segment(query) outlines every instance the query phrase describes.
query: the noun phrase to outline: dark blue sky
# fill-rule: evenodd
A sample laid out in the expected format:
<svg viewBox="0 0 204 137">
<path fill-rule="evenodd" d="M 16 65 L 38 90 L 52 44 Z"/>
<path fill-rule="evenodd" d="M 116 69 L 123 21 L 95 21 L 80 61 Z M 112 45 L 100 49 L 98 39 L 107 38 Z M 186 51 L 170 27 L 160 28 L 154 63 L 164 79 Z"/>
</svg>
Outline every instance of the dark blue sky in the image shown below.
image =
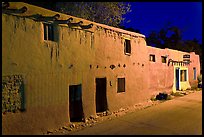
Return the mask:
<svg viewBox="0 0 204 137">
<path fill-rule="evenodd" d="M 162 28 L 165 28 L 170 21 L 171 26 L 176 26 L 181 29 L 182 33 L 182 38 L 185 40 L 191 40 L 194 38 L 198 39 L 201 44 L 202 42 L 202 2 L 130 2 L 132 11 L 126 15 L 125 14 L 126 21 L 130 19 L 130 22 L 124 24 L 127 28 L 130 27 L 140 30 L 141 33 L 147 36 L 152 31 L 158 31 Z"/>
</svg>

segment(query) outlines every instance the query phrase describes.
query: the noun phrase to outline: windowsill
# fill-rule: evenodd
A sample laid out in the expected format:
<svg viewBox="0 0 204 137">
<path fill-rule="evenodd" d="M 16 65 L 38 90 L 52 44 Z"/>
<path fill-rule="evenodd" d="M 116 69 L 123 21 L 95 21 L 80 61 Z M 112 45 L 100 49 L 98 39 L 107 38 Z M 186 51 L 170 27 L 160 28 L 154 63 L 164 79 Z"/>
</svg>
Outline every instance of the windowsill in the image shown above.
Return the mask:
<svg viewBox="0 0 204 137">
<path fill-rule="evenodd" d="M 121 92 L 116 92 L 119 93 L 125 93 L 125 91 L 119 91 Z"/>
<path fill-rule="evenodd" d="M 58 43 L 54 41 L 47 40 L 43 40 L 43 44 L 46 46 L 53 45 L 57 45 Z"/>
<path fill-rule="evenodd" d="M 44 40 L 42 41 L 49 42 L 55 42 L 56 44 L 56 41 L 48 40 Z"/>
<path fill-rule="evenodd" d="M 130 53 L 126 53 L 124 54 L 130 56 L 132 54 Z"/>
</svg>

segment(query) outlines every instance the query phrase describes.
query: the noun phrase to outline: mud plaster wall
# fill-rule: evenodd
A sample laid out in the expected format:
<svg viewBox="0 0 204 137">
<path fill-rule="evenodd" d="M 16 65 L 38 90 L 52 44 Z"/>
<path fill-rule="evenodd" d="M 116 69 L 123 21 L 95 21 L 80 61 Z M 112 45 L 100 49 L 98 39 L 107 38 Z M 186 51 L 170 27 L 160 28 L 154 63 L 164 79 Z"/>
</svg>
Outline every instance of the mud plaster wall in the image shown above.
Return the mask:
<svg viewBox="0 0 204 137">
<path fill-rule="evenodd" d="M 131 55 L 125 55 L 124 50 L 124 45 L 125 37 L 114 33 L 114 31 L 104 29 L 95 33 L 95 41 L 99 44 L 95 44 L 95 52 L 97 56 L 95 56 L 95 65 L 98 65 L 98 67 L 95 71 L 95 76 L 99 78 L 102 77 L 107 77 L 107 88 L 108 108 L 112 111 L 120 108 L 125 106 L 132 105 L 141 101 L 144 100 L 144 94 L 147 94 L 147 79 L 148 73 L 146 65 L 147 63 L 147 57 L 145 56 L 147 52 L 145 47 L 146 45 L 144 38 L 136 38 L 134 37 L 130 38 L 131 42 Z M 117 93 L 117 78 L 122 78 L 124 77 L 126 86 L 125 88 L 125 92 L 121 93 Z M 110 68 L 111 64 L 112 65 L 116 66 L 112 69 Z M 126 37 L 131 37 L 127 35 Z"/>
<path fill-rule="evenodd" d="M 168 66 L 168 60 L 169 58 L 166 59 L 167 63 L 162 63 L 161 56 L 169 55 L 168 54 L 165 50 L 157 48 L 155 48 L 147 46 L 148 50 L 147 56 L 149 57 L 150 53 L 151 54 L 155 55 L 155 62 L 149 61 L 148 60 L 148 67 L 150 75 L 149 76 L 149 86 L 150 84 L 149 90 L 151 90 L 154 94 L 154 92 L 157 93 L 158 91 L 162 92 L 171 89 L 173 85 L 174 73 L 174 69 L 172 65 Z M 149 60 L 149 58 L 147 59 Z"/>
<path fill-rule="evenodd" d="M 108 36 L 108 32 L 100 31 L 94 33 L 73 28 L 74 29 L 58 25 L 57 29 L 58 37 L 56 42 L 48 41 L 43 41 L 43 26 L 41 22 L 36 22 L 32 20 L 16 16 L 12 16 L 3 14 L 2 19 L 2 33 L 3 38 L 2 57 L 2 69 L 3 75 L 22 74 L 25 78 L 24 83 L 26 103 L 26 112 L 15 114 L 8 114 L 3 117 L 3 133 L 10 133 L 12 130 L 12 134 L 19 133 L 24 133 L 29 132 L 31 128 L 33 132 L 39 128 L 42 132 L 46 128 L 51 128 L 62 125 L 66 122 L 69 122 L 69 112 L 68 108 L 69 104 L 68 97 L 69 99 L 68 91 L 69 85 L 82 84 L 82 99 L 85 118 L 95 113 L 95 78 L 103 76 L 107 77 L 107 82 L 111 81 L 112 85 L 110 88 L 108 83 L 107 86 L 107 97 L 110 111 L 116 110 L 123 106 L 132 105 L 137 102 L 142 101 L 140 94 L 145 91 L 145 87 L 143 83 L 145 80 L 142 75 L 131 75 L 138 70 L 144 72 L 142 64 L 145 64 L 144 57 L 135 61 L 134 56 L 139 57 L 141 56 L 136 54 L 145 54 L 145 48 L 143 48 L 139 45 L 137 40 L 141 41 L 144 39 L 132 39 L 132 55 L 130 56 L 124 55 L 124 40 L 121 36 L 117 37 L 112 43 L 113 36 Z M 118 77 L 126 77 L 126 92 L 118 94 L 116 82 Z M 22 131 L 16 130 L 16 125 L 20 126 Z M 110 67 L 110 65 L 115 65 L 116 67 L 113 71 Z M 141 82 L 134 83 L 137 78 Z M 20 120 L 23 126 L 22 128 L 19 124 Z M 136 97 L 129 97 L 136 94 Z M 132 88 L 133 85 L 137 85 Z"/>
<path fill-rule="evenodd" d="M 159 88 L 163 89 L 165 85 L 171 86 L 173 82 L 169 81 L 163 82 L 159 71 L 163 68 L 171 78 L 173 72 L 166 70 L 164 65 L 160 68 L 149 62 L 149 48 L 146 47 L 145 39 L 141 37 L 133 37 L 129 35 L 118 33 L 109 29 L 105 29 L 101 27 L 97 27 L 96 23 L 93 28 L 88 31 L 81 30 L 77 28 L 69 28 L 63 25 L 59 25 L 56 30 L 55 41 L 43 41 L 43 26 L 42 22 L 36 22 L 30 19 L 16 16 L 2 14 L 2 72 L 3 76 L 17 74 L 24 76 L 24 84 L 26 103 L 25 105 L 26 111 L 22 113 L 3 115 L 2 120 L 3 134 L 34 134 L 47 129 L 59 127 L 69 121 L 69 85 L 82 84 L 82 98 L 84 115 L 87 117 L 96 113 L 95 98 L 96 91 L 95 78 L 107 77 L 107 91 L 108 109 L 112 111 L 149 99 L 154 92 L 148 89 L 154 89 L 158 91 Z M 25 4 L 28 8 L 27 14 L 36 13 L 42 13 L 48 15 L 53 15 L 57 12 L 52 12 L 38 7 Z M 126 81 L 126 88 L 124 93 L 117 93 L 117 78 L 125 77 Z M 124 55 L 124 38 L 131 39 L 131 55 Z M 149 79 L 154 79 L 156 75 L 160 75 L 155 83 L 152 84 Z M 17 7 L 22 7 L 20 2 L 10 6 Z M 71 16 L 62 15 L 61 18 L 66 19 Z M 196 66 L 198 62 L 196 55 L 194 65 Z M 155 49 L 156 54 L 161 54 L 163 53 Z M 74 18 L 76 22 L 82 19 Z M 83 20 L 87 24 L 91 22 Z M 156 87 L 157 86 L 161 83 L 161 87 Z M 109 68 L 114 65 L 114 69 Z M 150 70 L 150 67 L 155 68 Z M 150 87 L 154 84 L 155 87 Z"/>
<path fill-rule="evenodd" d="M 188 68 L 189 77 L 189 81 L 192 86 L 197 86 L 198 82 L 197 84 L 198 81 L 197 78 L 200 74 L 200 69 L 201 71 L 200 64 L 200 59 L 199 55 L 197 55 L 193 52 L 191 52 L 190 55 L 191 58 L 190 58 L 192 62 L 191 63 L 191 64 Z M 196 80 L 194 80 L 194 69 L 193 71 L 194 66 L 196 69 Z"/>
<path fill-rule="evenodd" d="M 92 63 L 93 55 L 91 51 L 91 33 L 82 31 L 75 29 L 71 29 L 60 27 L 58 28 L 60 33 L 58 37 L 64 37 L 64 42 L 62 38 L 59 42 L 45 41 L 43 39 L 43 28 L 42 23 L 36 22 L 32 20 L 6 15 L 3 14 L 2 19 L 3 32 L 2 63 L 3 75 L 22 74 L 25 78 L 25 88 L 26 108 L 26 112 L 20 113 L 13 115 L 7 114 L 3 119 L 3 130 L 4 134 L 12 132 L 12 134 L 19 133 L 28 132 L 32 129 L 40 129 L 51 128 L 62 125 L 66 122 L 69 122 L 68 97 L 69 99 L 68 91 L 69 85 L 73 85 L 82 83 L 83 97 L 83 104 L 85 117 L 89 116 L 94 113 L 93 104 L 93 99 L 86 99 L 89 98 L 93 98 L 93 89 L 88 85 L 90 81 L 94 80 L 91 75 L 92 71 L 89 66 Z M 21 131 L 16 130 L 16 124 L 20 126 L 17 122 L 23 119 L 22 123 L 23 127 Z M 8 119 L 14 119 L 11 121 Z M 12 116 L 16 119 L 11 118 Z"/>
<path fill-rule="evenodd" d="M 193 67 L 196 67 L 197 75 L 196 73 L 197 77 L 200 73 L 200 68 L 199 57 L 197 54 L 196 56 L 194 52 L 189 53 L 175 50 L 169 49 L 161 49 L 148 46 L 147 45 L 148 51 L 148 57 L 150 53 L 151 54 L 154 54 L 156 62 L 153 62 L 149 61 L 149 73 L 151 73 L 149 76 L 149 85 L 151 85 L 150 88 L 152 91 L 152 93 L 156 93 L 159 91 L 164 91 L 171 92 L 175 81 L 174 80 L 174 66 L 171 65 L 171 62 L 169 66 L 168 65 L 168 60 L 171 59 L 175 60 L 176 61 L 183 61 L 183 55 L 188 54 L 190 55 L 190 59 L 191 61 L 190 65 L 183 66 L 188 68 L 188 73 L 189 81 L 191 85 L 197 83 L 197 80 L 194 80 L 193 77 L 194 76 L 193 71 Z M 167 63 L 162 63 L 161 56 L 165 56 L 168 55 L 167 58 Z"/>
</svg>

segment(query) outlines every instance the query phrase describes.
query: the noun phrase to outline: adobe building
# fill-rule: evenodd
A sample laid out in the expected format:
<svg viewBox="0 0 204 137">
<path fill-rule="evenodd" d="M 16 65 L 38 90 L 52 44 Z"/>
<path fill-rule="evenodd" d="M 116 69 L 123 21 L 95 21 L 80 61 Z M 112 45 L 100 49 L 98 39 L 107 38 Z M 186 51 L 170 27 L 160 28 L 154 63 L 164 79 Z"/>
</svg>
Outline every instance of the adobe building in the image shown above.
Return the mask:
<svg viewBox="0 0 204 137">
<path fill-rule="evenodd" d="M 109 111 L 111 112 L 124 107 L 132 106 L 137 103 L 149 100 L 151 96 L 164 91 L 168 93 L 177 92 L 188 89 L 197 84 L 197 77 L 200 73 L 200 67 L 199 56 L 193 52 L 189 53 L 170 49 L 161 49 L 147 46 L 144 35 L 97 23 L 42 8 L 21 2 L 9 2 L 9 4 L 3 4 L 2 9 L 2 130 L 3 134 L 40 134 L 48 129 L 58 128 L 66 123 L 78 121 L 82 121 L 92 115 L 96 116 L 97 112 Z"/>
</svg>

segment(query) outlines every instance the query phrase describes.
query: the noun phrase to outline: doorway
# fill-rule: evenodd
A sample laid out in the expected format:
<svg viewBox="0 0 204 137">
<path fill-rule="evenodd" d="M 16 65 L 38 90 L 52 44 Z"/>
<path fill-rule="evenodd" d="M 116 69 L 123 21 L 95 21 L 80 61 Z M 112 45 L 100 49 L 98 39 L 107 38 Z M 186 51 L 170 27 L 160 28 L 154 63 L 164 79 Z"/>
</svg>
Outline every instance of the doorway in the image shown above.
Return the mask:
<svg viewBox="0 0 204 137">
<path fill-rule="evenodd" d="M 107 110 L 107 104 L 106 89 L 106 78 L 96 78 L 96 113 L 101 112 L 103 112 Z"/>
<path fill-rule="evenodd" d="M 178 68 L 176 68 L 176 90 L 179 90 L 180 84 L 180 69 Z"/>
<path fill-rule="evenodd" d="M 83 117 L 84 117 L 83 113 L 82 100 L 82 88 L 81 84 L 79 85 L 70 85 L 69 88 L 69 107 L 70 121 L 73 122 L 77 122 L 82 121 Z"/>
</svg>

